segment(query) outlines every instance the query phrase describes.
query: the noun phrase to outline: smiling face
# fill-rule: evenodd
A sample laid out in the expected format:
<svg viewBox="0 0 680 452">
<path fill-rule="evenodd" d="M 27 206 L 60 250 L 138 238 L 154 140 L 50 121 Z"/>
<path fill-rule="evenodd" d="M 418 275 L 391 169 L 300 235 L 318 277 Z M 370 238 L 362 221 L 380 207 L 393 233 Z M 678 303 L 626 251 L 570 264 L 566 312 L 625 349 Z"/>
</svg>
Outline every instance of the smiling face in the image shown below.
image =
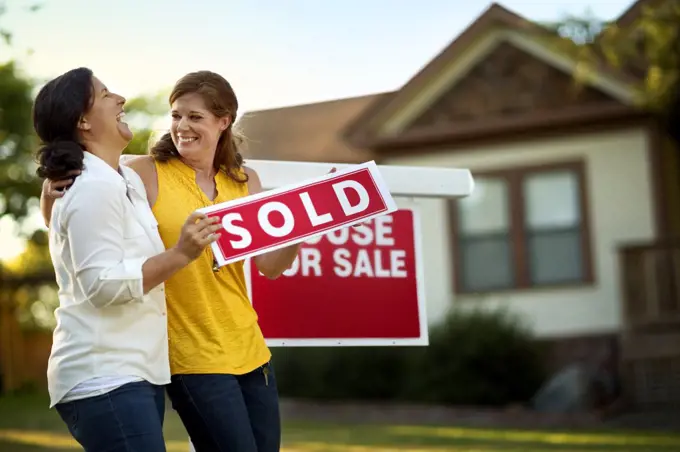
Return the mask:
<svg viewBox="0 0 680 452">
<path fill-rule="evenodd" d="M 81 133 L 86 140 L 95 141 L 108 144 L 107 146 L 124 149 L 133 137 L 133 134 L 127 124 L 123 122 L 125 98 L 117 94 L 110 92 L 102 82 L 97 78 L 92 76 L 92 85 L 93 89 L 91 106 L 87 112 L 81 119 L 79 126 Z"/>
<path fill-rule="evenodd" d="M 172 112 L 171 137 L 180 155 L 185 158 L 194 159 L 212 158 L 214 154 L 220 137 L 223 131 L 229 126 L 230 120 L 229 116 L 217 117 L 207 107 L 202 96 L 196 93 L 188 93 L 176 99 L 171 106 Z"/>
</svg>

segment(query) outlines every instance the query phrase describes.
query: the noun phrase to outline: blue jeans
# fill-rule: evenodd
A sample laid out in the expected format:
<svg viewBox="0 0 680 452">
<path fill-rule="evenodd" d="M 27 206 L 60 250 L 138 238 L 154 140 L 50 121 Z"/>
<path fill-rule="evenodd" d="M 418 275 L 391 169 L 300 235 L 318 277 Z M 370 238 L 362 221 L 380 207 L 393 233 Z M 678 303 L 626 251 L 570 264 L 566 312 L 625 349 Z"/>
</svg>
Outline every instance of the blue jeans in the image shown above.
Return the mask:
<svg viewBox="0 0 680 452">
<path fill-rule="evenodd" d="M 56 409 L 68 428 L 71 434 L 86 452 L 166 452 L 162 428 L 165 408 L 165 396 L 163 386 L 158 386 L 145 382 L 136 382 L 124 385 L 111 392 L 98 396 L 57 404 Z"/>
<path fill-rule="evenodd" d="M 208 374 L 174 375 L 167 391 L 173 407 L 179 415 L 197 452 L 280 452 L 281 428 L 277 387 L 272 365 L 268 363 L 245 375 Z"/>
</svg>

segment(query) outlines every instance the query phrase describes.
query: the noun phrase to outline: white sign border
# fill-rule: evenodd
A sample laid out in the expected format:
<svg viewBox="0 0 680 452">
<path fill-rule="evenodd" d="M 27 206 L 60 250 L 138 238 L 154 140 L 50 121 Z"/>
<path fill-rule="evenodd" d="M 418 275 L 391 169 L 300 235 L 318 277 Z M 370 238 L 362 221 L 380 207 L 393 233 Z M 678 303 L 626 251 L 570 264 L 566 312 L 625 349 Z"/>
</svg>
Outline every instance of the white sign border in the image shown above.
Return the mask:
<svg viewBox="0 0 680 452">
<path fill-rule="evenodd" d="M 297 339 L 266 339 L 267 346 L 272 347 L 327 347 L 350 346 L 429 346 L 429 326 L 427 316 L 424 267 L 423 265 L 420 208 L 416 205 L 412 204 L 408 206 L 401 206 L 397 210 L 408 210 L 412 212 L 413 222 L 417 293 L 420 334 L 419 338 L 367 338 L 363 339 L 349 338 Z M 252 304 L 252 284 L 249 258 L 244 264 L 244 269 L 249 300 Z"/>
<path fill-rule="evenodd" d="M 392 196 L 399 197 L 434 198 L 455 199 L 469 196 L 474 190 L 475 182 L 469 169 L 439 167 L 386 165 L 376 165 Z M 332 163 L 247 159 L 245 165 L 257 171 L 265 189 L 271 189 L 296 183 L 301 180 L 306 180 L 328 172 L 331 168 L 335 168 L 339 171 L 355 165 L 346 163 Z"/>
<path fill-rule="evenodd" d="M 293 245 L 315 237 L 329 233 L 342 228 L 362 223 L 377 217 L 391 213 L 397 210 L 397 206 L 384 180 L 379 171 L 375 161 L 370 161 L 362 164 L 354 165 L 338 171 L 321 175 L 315 178 L 306 180 L 299 183 L 276 188 L 245 197 L 197 209 L 197 212 L 201 212 L 206 214 L 224 209 L 233 206 L 251 202 L 326 180 L 331 180 L 367 168 L 384 201 L 386 209 L 378 213 L 354 219 L 337 226 L 314 233 L 277 245 L 249 253 L 245 257 L 241 256 L 229 259 L 225 258 L 216 242 L 211 243 L 211 247 L 217 263 L 220 267 Z"/>
</svg>

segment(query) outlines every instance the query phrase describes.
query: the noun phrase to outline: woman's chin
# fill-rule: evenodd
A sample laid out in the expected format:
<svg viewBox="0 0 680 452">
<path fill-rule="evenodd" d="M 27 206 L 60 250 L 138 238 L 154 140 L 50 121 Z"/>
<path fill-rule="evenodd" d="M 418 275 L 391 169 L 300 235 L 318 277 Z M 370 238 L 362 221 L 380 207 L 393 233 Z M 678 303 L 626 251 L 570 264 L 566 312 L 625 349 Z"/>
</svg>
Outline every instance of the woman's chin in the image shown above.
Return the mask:
<svg viewBox="0 0 680 452">
<path fill-rule="evenodd" d="M 205 151 L 198 146 L 191 144 L 179 144 L 179 146 L 176 146 L 179 154 L 184 157 L 194 157 L 202 154 Z"/>
<path fill-rule="evenodd" d="M 118 126 L 118 130 L 122 138 L 123 138 L 128 141 L 132 140 L 134 135 L 133 133 L 127 124 L 119 121 Z"/>
</svg>

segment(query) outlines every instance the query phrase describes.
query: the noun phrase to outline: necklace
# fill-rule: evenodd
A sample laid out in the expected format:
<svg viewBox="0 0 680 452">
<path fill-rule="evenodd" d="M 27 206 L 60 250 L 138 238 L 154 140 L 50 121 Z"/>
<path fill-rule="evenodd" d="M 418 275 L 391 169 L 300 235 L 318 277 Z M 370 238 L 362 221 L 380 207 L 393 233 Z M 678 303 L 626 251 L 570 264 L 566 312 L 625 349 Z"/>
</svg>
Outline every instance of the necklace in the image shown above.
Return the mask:
<svg viewBox="0 0 680 452">
<path fill-rule="evenodd" d="M 177 164 L 186 167 L 187 171 L 186 174 L 188 177 L 190 172 L 193 172 L 193 183 L 189 184 L 186 180 L 186 184 L 192 193 L 196 196 L 200 203 L 200 207 L 206 207 L 210 205 L 214 205 L 218 197 L 219 193 L 217 186 L 216 173 L 213 179 L 215 187 L 215 195 L 212 202 L 201 188 L 196 178 L 197 175 L 195 171 L 185 163 L 178 159 Z M 212 260 L 212 271 L 216 274 L 220 272 L 220 267 L 214 254 L 211 250 Z"/>
<path fill-rule="evenodd" d="M 208 205 L 214 205 L 217 199 L 218 195 L 217 182 L 214 177 L 213 179 L 215 187 L 215 195 L 212 202 L 198 184 L 198 181 L 196 181 L 196 186 L 205 196 L 209 200 L 205 207 Z M 212 270 L 215 274 L 220 271 L 220 267 L 215 256 L 213 251 L 211 249 L 210 253 L 212 254 Z"/>
<path fill-rule="evenodd" d="M 213 273 L 219 273 L 220 269 L 220 267 L 218 263 L 217 262 L 217 258 L 215 257 L 215 253 L 211 250 L 210 249 L 210 254 L 212 254 L 213 262 Z M 217 181 L 215 181 L 215 192 L 217 192 Z M 217 193 L 215 193 L 215 199 L 217 199 Z M 207 203 L 210 204 L 216 204 L 213 202 L 211 203 Z M 198 189 L 202 191 L 200 186 Z M 198 183 L 196 183 L 196 186 L 198 186 Z M 207 204 L 206 206 L 203 207 L 207 207 Z"/>
</svg>

